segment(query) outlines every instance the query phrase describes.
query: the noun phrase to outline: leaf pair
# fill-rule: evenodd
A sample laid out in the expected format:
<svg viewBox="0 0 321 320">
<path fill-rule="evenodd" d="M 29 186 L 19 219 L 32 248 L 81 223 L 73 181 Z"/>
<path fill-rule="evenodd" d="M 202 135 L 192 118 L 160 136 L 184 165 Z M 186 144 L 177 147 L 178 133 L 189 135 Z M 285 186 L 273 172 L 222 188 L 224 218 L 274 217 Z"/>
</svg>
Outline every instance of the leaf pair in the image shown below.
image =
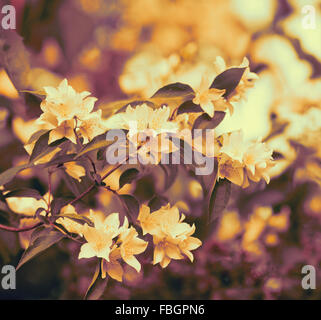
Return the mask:
<svg viewBox="0 0 321 320">
<path fill-rule="evenodd" d="M 0 186 L 4 185 L 9 182 L 20 172 L 26 169 L 34 167 L 36 162 L 53 151 L 61 144 L 67 140 L 65 137 L 52 143 L 48 144 L 49 135 L 50 131 L 45 132 L 41 131 L 31 137 L 30 141 L 34 142 L 36 138 L 37 139 L 28 163 L 23 164 L 15 167 L 10 168 L 0 174 Z"/>
<path fill-rule="evenodd" d="M 112 102 L 105 105 L 100 106 L 103 112 L 103 116 L 107 117 L 113 114 L 125 111 L 128 106 L 134 107 L 141 104 L 145 103 L 150 107 L 154 109 L 158 108 L 164 105 L 168 105 L 171 109 L 173 111 L 186 101 L 193 99 L 194 95 L 194 91 L 189 85 L 177 82 L 165 86 L 161 88 L 150 98 L 146 100 L 127 100 Z"/>
</svg>

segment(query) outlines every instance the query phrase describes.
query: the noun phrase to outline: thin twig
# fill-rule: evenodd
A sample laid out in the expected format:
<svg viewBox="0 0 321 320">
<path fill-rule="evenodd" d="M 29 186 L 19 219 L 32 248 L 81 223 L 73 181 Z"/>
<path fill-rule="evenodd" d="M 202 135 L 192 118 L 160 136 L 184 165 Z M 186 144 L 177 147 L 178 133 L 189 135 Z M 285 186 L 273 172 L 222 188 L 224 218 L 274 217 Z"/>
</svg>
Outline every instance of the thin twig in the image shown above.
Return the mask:
<svg viewBox="0 0 321 320">
<path fill-rule="evenodd" d="M 114 167 L 105 174 L 101 179 L 102 183 L 104 179 L 105 179 L 115 171 L 121 167 L 121 166 L 127 162 L 130 156 L 127 156 L 125 160 L 121 162 L 116 166 Z M 93 183 L 92 185 L 87 188 L 84 192 L 79 195 L 74 199 L 71 202 L 67 203 L 71 205 L 73 204 L 82 198 L 90 192 L 96 185 L 96 183 Z M 142 145 L 138 147 L 137 150 L 138 151 L 143 145 Z"/>
<path fill-rule="evenodd" d="M 90 161 L 93 168 L 95 174 L 97 174 L 97 172 L 96 167 L 94 162 L 88 154 L 86 154 L 87 159 Z"/>
<path fill-rule="evenodd" d="M 87 188 L 84 192 L 79 195 L 74 199 L 70 202 L 69 201 L 68 205 L 72 205 L 73 204 L 82 198 L 93 189 L 96 185 L 97 184 L 93 184 Z"/>
<path fill-rule="evenodd" d="M 8 226 L 0 224 L 0 229 L 3 230 L 11 232 L 23 232 L 32 230 L 44 224 L 43 222 L 40 222 L 36 224 L 31 226 L 19 228 L 13 227 Z"/>
<path fill-rule="evenodd" d="M 49 213 L 51 208 L 51 201 L 52 189 L 51 178 L 52 172 L 49 167 L 48 172 L 48 203 L 47 205 L 48 207 L 46 211 L 46 215 L 47 217 Z"/>
<path fill-rule="evenodd" d="M 91 185 L 82 193 L 70 202 L 68 204 L 72 205 L 73 204 L 82 198 L 90 192 L 96 185 L 96 183 L 94 183 Z M 124 163 L 119 163 L 119 164 L 106 173 L 101 179 L 102 182 L 105 179 L 116 170 Z M 126 162 L 128 158 L 128 156 L 125 161 Z"/>
</svg>

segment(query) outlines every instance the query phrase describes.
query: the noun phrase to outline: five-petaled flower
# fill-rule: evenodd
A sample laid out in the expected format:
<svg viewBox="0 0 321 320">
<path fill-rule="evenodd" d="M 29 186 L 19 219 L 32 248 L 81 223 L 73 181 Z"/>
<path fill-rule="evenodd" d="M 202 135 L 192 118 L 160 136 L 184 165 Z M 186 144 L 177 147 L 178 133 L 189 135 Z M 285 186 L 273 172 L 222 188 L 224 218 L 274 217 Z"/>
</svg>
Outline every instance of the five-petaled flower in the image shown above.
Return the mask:
<svg viewBox="0 0 321 320">
<path fill-rule="evenodd" d="M 94 104 L 97 98 L 93 97 L 88 97 L 91 92 L 85 91 L 78 93 L 68 84 L 67 79 L 64 79 L 57 88 L 51 87 L 43 87 L 47 97 L 41 102 L 40 108 L 43 112 L 38 120 L 38 123 L 45 125 L 47 129 L 51 130 L 49 136 L 49 143 L 65 137 L 72 141 L 73 143 L 77 144 L 77 139 L 76 135 L 78 131 L 82 136 L 85 143 L 92 139 L 96 136 L 105 132 L 105 128 L 101 119 L 101 110 L 93 112 Z"/>
<path fill-rule="evenodd" d="M 166 106 L 154 109 L 144 103 L 135 107 L 128 106 L 124 112 L 113 115 L 112 117 L 105 121 L 105 126 L 109 129 L 119 129 L 128 130 L 127 136 L 130 141 L 138 152 L 138 154 L 142 163 L 149 163 L 158 164 L 161 157 L 161 153 L 169 153 L 177 150 L 174 144 L 167 137 L 166 133 L 176 133 L 178 130 L 178 123 L 174 121 L 170 121 L 170 107 Z"/>
<path fill-rule="evenodd" d="M 198 239 L 191 236 L 195 231 L 195 225 L 190 226 L 188 223 L 183 222 L 185 218 L 184 214 L 180 215 L 178 208 L 174 206 L 172 207 L 168 204 L 167 206 L 163 206 L 158 210 L 151 213 L 149 207 L 143 205 L 141 208 L 138 219 L 141 225 L 144 234 L 148 233 L 153 236 L 154 250 L 154 256 L 153 263 L 155 264 L 160 263 L 161 267 L 164 268 L 170 263 L 171 259 L 178 260 L 183 259 L 185 254 L 192 262 L 194 257 L 190 251 L 198 248 L 203 243 Z"/>
<path fill-rule="evenodd" d="M 145 251 L 148 243 L 142 239 L 138 238 L 138 234 L 135 228 L 131 226 L 130 228 L 128 225 L 128 221 L 126 217 L 124 224 L 122 228 L 119 236 L 120 248 L 120 253 L 122 258 L 126 263 L 132 267 L 139 273 L 141 266 L 137 259 L 135 255 L 139 254 Z"/>
<path fill-rule="evenodd" d="M 259 139 L 255 141 L 245 141 L 241 130 L 240 130 L 229 133 L 223 134 L 221 138 L 220 138 L 222 145 L 219 150 L 218 155 L 218 162 L 219 166 L 218 171 L 218 178 L 226 178 L 235 184 L 243 187 L 244 188 L 249 185 L 249 179 L 253 181 L 258 182 L 262 177 L 268 184 L 270 180 L 269 175 L 269 169 L 274 166 L 272 155 L 273 150 Z"/>
<path fill-rule="evenodd" d="M 224 111 L 228 108 L 231 114 L 233 113 L 233 107 L 223 96 L 225 92 L 225 89 L 222 90 L 214 88 L 210 88 L 211 83 L 207 75 L 203 75 L 199 88 L 195 92 L 195 96 L 192 102 L 200 106 L 210 117 L 213 117 L 215 111 Z"/>
<path fill-rule="evenodd" d="M 102 258 L 102 277 L 105 278 L 107 274 L 114 279 L 118 281 L 122 281 L 123 271 L 122 264 L 118 261 L 121 259 L 130 266 L 134 268 L 139 273 L 141 266 L 135 255 L 144 252 L 147 246 L 147 242 L 139 238 L 136 229 L 129 225 L 127 218 L 125 217 L 123 225 L 120 227 L 119 214 L 117 213 L 113 213 L 109 215 L 104 219 L 101 219 L 100 216 L 91 210 L 90 217 L 94 225 L 93 227 L 86 224 L 83 226 L 82 231 L 83 235 L 87 242 L 80 248 L 79 259 L 95 257 Z"/>
</svg>

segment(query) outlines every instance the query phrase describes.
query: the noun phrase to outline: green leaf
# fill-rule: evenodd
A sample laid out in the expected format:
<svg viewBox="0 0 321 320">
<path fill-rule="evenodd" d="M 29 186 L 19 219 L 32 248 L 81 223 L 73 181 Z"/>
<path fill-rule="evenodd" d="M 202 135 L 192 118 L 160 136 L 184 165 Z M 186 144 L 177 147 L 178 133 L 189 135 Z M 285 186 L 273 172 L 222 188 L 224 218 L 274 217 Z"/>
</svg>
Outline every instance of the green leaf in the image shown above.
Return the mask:
<svg viewBox="0 0 321 320">
<path fill-rule="evenodd" d="M 226 91 L 223 96 L 224 98 L 228 98 L 233 92 L 239 83 L 241 79 L 246 68 L 231 68 L 216 76 L 210 87 L 211 88 L 221 89 L 225 89 Z"/>
<path fill-rule="evenodd" d="M 44 134 L 42 134 L 36 142 L 31 155 L 30 158 L 30 162 L 33 162 L 37 156 L 38 157 L 41 154 L 46 150 L 48 149 L 48 143 L 50 131 L 48 131 Z"/>
<path fill-rule="evenodd" d="M 11 181 L 19 172 L 32 167 L 35 166 L 35 162 L 51 152 L 57 148 L 57 146 L 66 141 L 67 139 L 64 138 L 56 141 L 48 145 L 49 131 L 48 131 L 44 134 L 42 134 L 35 144 L 35 146 L 32 153 L 30 157 L 29 163 L 22 164 L 22 165 L 10 168 L 0 174 L 0 186 L 5 184 Z M 54 161 L 53 164 L 55 164 Z"/>
<path fill-rule="evenodd" d="M 72 201 L 73 198 L 67 198 L 55 197 L 52 201 L 50 205 L 51 209 L 51 214 L 54 215 L 58 215 L 61 209 L 65 206 Z"/>
<path fill-rule="evenodd" d="M 136 107 L 137 105 L 146 104 L 150 107 L 154 109 L 158 108 L 164 105 L 167 105 L 173 110 L 179 107 L 184 101 L 193 99 L 194 95 L 194 91 L 189 85 L 181 83 L 172 83 L 161 88 L 150 98 L 147 100 L 124 100 L 112 102 L 98 106 L 103 110 L 103 117 L 108 117 L 115 113 L 124 112 L 129 105 Z"/>
<path fill-rule="evenodd" d="M 36 233 L 32 237 L 32 242 L 30 243 L 28 248 L 26 249 L 21 258 L 16 269 L 17 270 L 24 264 L 28 261 L 33 258 L 37 255 L 50 247 L 65 237 L 65 235 L 58 231 L 54 229 L 50 229 L 46 228 L 39 231 L 37 229 L 32 233 Z"/>
<path fill-rule="evenodd" d="M 97 155 L 96 157 L 98 161 L 101 161 L 105 159 L 105 157 L 104 148 L 102 148 L 97 151 Z"/>
<path fill-rule="evenodd" d="M 223 179 L 218 181 L 215 185 L 212 193 L 210 199 L 209 205 L 209 209 L 210 221 L 212 221 L 218 217 L 219 217 L 226 207 L 231 193 L 231 183 L 228 179 Z"/>
<path fill-rule="evenodd" d="M 204 113 L 198 117 L 195 121 L 193 125 L 193 129 L 213 129 L 215 128 L 222 122 L 224 118 L 226 113 L 222 111 L 215 111 L 213 118 L 211 118 L 208 114 Z"/>
<path fill-rule="evenodd" d="M 68 188 L 76 197 L 80 195 L 82 191 L 82 188 L 79 182 L 67 174 L 64 170 L 60 170 L 59 173 L 64 180 Z"/>
<path fill-rule="evenodd" d="M 89 143 L 79 152 L 75 158 L 76 159 L 85 154 L 91 151 L 92 151 L 103 148 L 107 147 L 113 143 L 114 141 L 105 140 L 95 141 L 95 139 Z"/>
<path fill-rule="evenodd" d="M 184 113 L 194 113 L 203 112 L 202 108 L 198 105 L 193 103 L 192 100 L 187 100 L 189 101 L 186 101 L 179 106 L 177 113 L 177 115 Z"/>
<path fill-rule="evenodd" d="M 51 147 L 55 147 L 66 141 L 70 141 L 68 139 L 64 137 L 65 138 L 62 138 L 58 140 L 52 142 L 47 146 Z"/>
<path fill-rule="evenodd" d="M 19 189 L 11 191 L 5 194 L 5 198 L 14 197 L 27 197 L 36 198 L 37 200 L 42 199 L 40 192 L 34 189 L 24 188 L 23 189 Z"/>
<path fill-rule="evenodd" d="M 128 194 L 123 194 L 119 195 L 119 197 L 123 202 L 125 205 L 132 221 L 136 221 L 139 213 L 139 203 L 137 199 L 133 196 Z"/>
<path fill-rule="evenodd" d="M 29 163 L 10 168 L 0 174 L 0 186 L 4 185 L 12 180 L 16 175 L 18 173 L 32 166 L 32 164 L 27 164 Z"/>
<path fill-rule="evenodd" d="M 105 290 L 108 282 L 108 276 L 104 279 L 102 279 L 101 274 L 102 276 L 101 267 L 101 260 L 100 258 L 97 264 L 94 275 L 85 295 L 84 299 L 89 300 L 97 300 L 101 297 Z"/>
<path fill-rule="evenodd" d="M 30 238 L 30 243 L 33 243 L 37 238 L 43 234 L 48 231 L 49 228 L 45 225 L 41 225 L 32 232 Z"/>
<path fill-rule="evenodd" d="M 14 30 L 1 30 L 1 38 L 0 59 L 0 63 L 5 69 L 9 76 L 16 89 L 21 90 L 27 88 L 29 84 L 29 80 L 30 64 L 29 54 L 23 43 L 23 38 Z"/>
<path fill-rule="evenodd" d="M 173 83 L 165 86 L 159 89 L 151 98 L 164 97 L 183 96 L 185 97 L 194 95 L 194 91 L 193 90 L 189 85 L 177 82 L 178 83 Z"/>
<path fill-rule="evenodd" d="M 37 140 L 44 134 L 48 132 L 49 132 L 49 130 L 43 129 L 40 130 L 32 134 L 27 143 L 27 144 L 31 144 L 33 142 Z"/>
<path fill-rule="evenodd" d="M 86 223 L 91 226 L 93 226 L 93 224 L 91 220 L 84 216 L 78 215 L 80 214 L 70 213 L 69 213 L 58 214 L 57 218 L 62 217 L 67 218 L 79 223 Z"/>
<path fill-rule="evenodd" d="M 45 156 L 57 148 L 59 145 L 68 140 L 65 138 L 63 138 L 55 141 L 49 144 L 48 143 L 50 131 L 49 131 L 44 134 L 40 136 L 40 137 L 36 142 L 31 155 L 30 158 L 29 163 L 33 163 L 33 164 L 38 160 Z"/>
<path fill-rule="evenodd" d="M 172 164 L 167 164 L 165 165 L 159 164 L 160 168 L 162 169 L 165 174 L 165 177 L 164 190 L 166 190 L 170 188 L 172 186 L 176 179 L 178 174 L 178 165 Z M 181 150 L 182 153 L 185 151 Z"/>
<path fill-rule="evenodd" d="M 153 104 L 149 101 L 145 100 L 139 100 L 125 99 L 127 100 L 122 100 L 114 101 L 106 103 L 99 105 L 99 107 L 102 111 L 102 115 L 105 119 L 116 113 L 122 112 L 126 109 L 128 105 L 134 106 L 138 104 L 144 104 L 142 103 Z"/>
<path fill-rule="evenodd" d="M 28 93 L 36 96 L 42 99 L 44 99 L 46 97 L 46 93 L 45 91 L 37 90 L 21 90 L 18 92 L 27 93 Z"/>
<path fill-rule="evenodd" d="M 0 223 L 5 224 L 10 224 L 9 221 L 9 213 L 7 212 L 7 208 L 5 207 L 3 203 L 0 202 Z"/>
<path fill-rule="evenodd" d="M 121 175 L 119 179 L 119 189 L 121 189 L 125 184 L 129 184 L 137 178 L 139 174 L 139 170 L 138 170 L 135 168 L 131 168 L 129 169 L 124 171 Z"/>
<path fill-rule="evenodd" d="M 214 158 L 214 171 L 212 174 L 208 175 L 195 175 L 195 178 L 198 180 L 202 187 L 203 191 L 204 198 L 207 203 L 209 203 L 209 198 L 214 187 L 216 183 L 218 170 L 218 163 L 217 158 Z"/>
<path fill-rule="evenodd" d="M 148 207 L 150 208 L 150 212 L 156 211 L 160 209 L 163 206 L 167 205 L 169 201 L 168 200 L 167 198 L 159 195 L 160 196 L 154 196 L 148 203 Z"/>
<path fill-rule="evenodd" d="M 71 162 L 75 160 L 74 159 L 76 155 L 75 153 L 71 153 L 73 154 L 58 155 L 53 157 L 52 160 L 43 165 L 46 167 L 54 166 L 55 165 L 59 165 L 63 164 L 67 162 Z"/>
<path fill-rule="evenodd" d="M 0 201 L 5 202 L 6 201 L 4 196 L 2 190 L 0 190 Z"/>
</svg>

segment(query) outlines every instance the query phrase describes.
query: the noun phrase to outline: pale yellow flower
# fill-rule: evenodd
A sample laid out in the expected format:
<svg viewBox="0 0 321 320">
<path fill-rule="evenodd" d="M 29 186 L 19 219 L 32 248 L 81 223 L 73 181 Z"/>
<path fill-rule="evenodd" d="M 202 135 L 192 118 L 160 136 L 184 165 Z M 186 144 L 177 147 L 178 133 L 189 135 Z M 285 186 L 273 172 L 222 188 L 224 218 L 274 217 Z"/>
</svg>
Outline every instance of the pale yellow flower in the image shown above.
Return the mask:
<svg viewBox="0 0 321 320">
<path fill-rule="evenodd" d="M 129 130 L 128 136 L 131 137 L 135 136 L 138 132 L 143 132 L 146 130 L 151 130 L 155 136 L 161 133 L 170 132 L 176 132 L 178 128 L 177 124 L 175 122 L 169 121 L 170 113 L 170 108 L 166 106 L 160 108 L 154 109 L 143 103 L 142 105 L 138 105 L 135 107 L 128 106 L 125 112 L 119 113 L 114 115 L 105 122 L 106 127 L 109 129 L 122 129 Z"/>
<path fill-rule="evenodd" d="M 61 123 L 61 125 L 52 128 L 51 132 L 49 133 L 49 137 L 48 142 L 49 144 L 57 140 L 59 140 L 65 137 L 75 144 L 77 143 L 77 140 L 74 131 L 74 120 L 66 120 Z M 49 124 L 48 129 L 50 129 L 50 125 Z M 43 119 L 42 117 L 42 121 L 44 121 Z"/>
<path fill-rule="evenodd" d="M 107 273 L 111 278 L 112 278 L 122 283 L 124 271 L 123 268 L 118 260 L 122 259 L 121 258 L 120 250 L 118 247 L 114 246 L 111 251 L 109 257 L 110 259 L 108 263 L 106 260 L 102 260 L 102 276 L 103 280 L 106 276 Z"/>
<path fill-rule="evenodd" d="M 192 125 L 189 120 L 190 116 L 188 113 L 183 113 L 178 115 L 177 115 L 174 120 L 175 123 L 177 123 L 179 131 L 180 131 L 186 128 L 192 128 Z"/>
<path fill-rule="evenodd" d="M 193 225 L 188 232 L 185 233 L 182 240 L 179 243 L 179 247 L 182 253 L 189 258 L 192 263 L 194 259 L 194 258 L 193 254 L 190 251 L 194 250 L 201 246 L 203 244 L 202 243 L 198 238 L 190 236 L 195 233 L 195 225 Z"/>
<path fill-rule="evenodd" d="M 174 206 L 171 208 L 169 204 L 160 209 L 151 213 L 147 206 L 142 206 L 138 219 L 142 227 L 144 233 L 150 233 L 153 237 L 153 241 L 155 246 L 153 263 L 155 264 L 160 263 L 163 269 L 170 263 L 171 259 L 180 260 L 178 259 L 183 259 L 183 255 L 187 256 L 193 262 L 193 256 L 190 251 L 199 247 L 202 243 L 199 239 L 190 236 L 195 232 L 195 225 L 191 226 L 182 221 L 186 218 L 183 214 L 180 216 L 178 208 Z"/>
<path fill-rule="evenodd" d="M 85 117 L 93 110 L 95 101 L 98 99 L 93 97 L 88 97 L 91 93 L 86 91 L 78 93 L 69 85 L 67 79 L 64 79 L 57 88 L 51 87 L 44 87 L 46 94 L 46 99 L 42 101 L 41 106 L 42 111 L 47 114 L 54 117 L 57 121 L 58 127 L 64 121 L 73 119 L 74 117 L 81 118 Z"/>
<path fill-rule="evenodd" d="M 160 222 L 162 218 L 163 217 L 161 216 L 166 214 L 166 209 L 161 209 L 154 212 L 150 213 L 150 209 L 147 205 L 142 205 L 137 219 L 142 227 L 143 235 L 147 234 L 147 233 L 151 234 L 155 234 L 157 232 L 160 227 Z"/>
<path fill-rule="evenodd" d="M 96 211 L 90 210 L 90 215 L 89 215 L 92 222 L 93 222 L 96 229 L 99 230 L 110 233 L 112 237 L 113 238 L 119 235 L 120 231 L 120 226 L 119 213 L 112 213 L 108 215 L 109 216 L 103 218 L 103 215 Z"/>
<path fill-rule="evenodd" d="M 270 168 L 274 166 L 273 160 L 272 156 L 273 150 L 259 140 L 251 144 L 244 155 L 244 163 L 246 167 L 247 173 L 250 179 L 257 182 L 263 177 L 266 182 L 269 183 L 270 179 L 268 172 Z"/>
<path fill-rule="evenodd" d="M 82 142 L 87 143 L 97 136 L 104 133 L 106 129 L 101 118 L 102 112 L 102 110 L 97 110 L 99 111 L 93 112 L 88 115 L 82 120 L 79 121 L 79 126 L 78 124 L 79 131 L 84 140 L 85 141 Z"/>
<path fill-rule="evenodd" d="M 178 131 L 178 123 L 169 120 L 170 116 L 170 108 L 166 106 L 160 108 L 154 109 L 145 104 L 138 105 L 134 108 L 129 105 L 124 112 L 113 115 L 112 117 L 105 121 L 105 126 L 109 129 L 121 129 L 128 130 L 128 140 L 136 147 L 140 146 L 138 153 L 143 162 L 157 164 L 160 160 L 160 155 L 162 152 L 169 153 L 177 150 L 174 144 L 167 138 L 166 133 L 174 133 Z"/>
<path fill-rule="evenodd" d="M 124 227 L 122 232 L 120 233 L 119 240 L 121 242 L 120 247 L 120 253 L 122 258 L 126 263 L 132 267 L 138 272 L 140 271 L 141 267 L 140 263 L 134 255 L 140 254 L 140 253 L 144 252 L 146 248 L 148 243 L 142 239 L 138 238 L 138 234 L 136 230 L 132 227 L 128 228 Z"/>
<path fill-rule="evenodd" d="M 221 148 L 220 149 L 220 153 L 226 154 L 228 156 L 232 159 L 238 161 L 242 164 L 244 155 L 248 148 L 248 144 L 244 142 L 244 136 L 242 131 L 238 130 L 233 132 L 229 134 L 223 134 L 223 144 Z"/>
<path fill-rule="evenodd" d="M 113 238 L 119 235 L 119 213 L 113 213 L 102 219 L 100 215 L 95 213 L 93 210 L 90 210 L 90 217 L 93 223 L 94 223 L 94 227 L 91 227 L 85 224 L 82 230 L 87 243 L 83 244 L 80 250 L 79 259 L 84 258 L 99 257 L 109 261 L 109 256 L 113 243 Z"/>
<path fill-rule="evenodd" d="M 111 247 L 113 243 L 113 238 L 112 233 L 107 232 L 103 230 L 91 227 L 86 224 L 83 228 L 83 234 L 87 242 L 87 243 L 83 244 L 80 251 L 78 259 L 85 258 L 89 258 L 96 257 L 103 258 L 109 262 L 109 255 L 111 251 Z"/>
<path fill-rule="evenodd" d="M 214 88 L 210 88 L 211 83 L 207 75 L 203 75 L 199 88 L 195 92 L 195 96 L 192 102 L 198 105 L 211 117 L 213 117 L 215 111 L 224 111 L 229 107 L 231 114 L 233 111 L 233 107 L 223 98 L 224 92 L 225 94 L 225 89 L 222 90 Z"/>
<path fill-rule="evenodd" d="M 223 154 L 219 157 L 218 178 L 222 178 L 221 179 L 225 178 L 232 182 L 233 183 L 240 186 L 243 186 L 245 182 L 244 173 L 244 165 L 238 161 L 237 160 L 233 160 L 229 157 Z"/>
<path fill-rule="evenodd" d="M 147 243 L 141 239 L 137 238 L 138 234 L 134 227 L 130 227 L 126 216 L 122 226 L 120 226 L 119 215 L 118 213 L 112 213 L 105 218 L 90 209 L 90 218 L 94 224 L 94 228 L 87 225 L 87 224 L 83 226 L 82 231 L 87 243 L 82 245 L 79 255 L 79 259 L 84 258 L 98 257 L 105 259 L 102 263 L 102 278 L 106 277 L 106 273 L 118 281 L 122 281 L 123 273 L 123 269 L 119 261 L 121 259 L 126 263 L 134 268 L 135 268 L 138 273 L 142 267 L 135 256 L 136 255 L 142 253 L 147 248 Z"/>
<path fill-rule="evenodd" d="M 116 280 L 121 282 L 123 278 L 124 272 L 123 268 L 119 261 L 121 258 L 126 263 L 132 267 L 139 273 L 141 266 L 135 255 L 142 253 L 146 248 L 148 243 L 137 237 L 137 231 L 132 227 L 129 228 L 127 217 L 125 220 L 123 226 L 119 228 L 119 236 L 117 241 L 112 248 L 109 257 L 109 261 L 104 260 L 102 263 L 102 278 L 106 278 L 106 273 L 111 277 Z"/>
<path fill-rule="evenodd" d="M 218 174 L 218 178 L 226 178 L 236 185 L 242 186 L 244 182 L 244 167 L 243 158 L 244 154 L 247 149 L 247 145 L 244 144 L 243 135 L 242 131 L 236 131 L 229 134 L 222 134 L 222 145 L 219 150 L 219 154 L 218 159 L 219 163 Z"/>
<path fill-rule="evenodd" d="M 235 184 L 246 188 L 249 184 L 248 179 L 258 182 L 262 177 L 268 184 L 270 180 L 269 169 L 274 165 L 272 156 L 273 150 L 259 139 L 253 142 L 244 140 L 243 134 L 241 130 L 222 135 L 222 145 L 219 150 L 219 154 L 218 159 L 219 163 L 218 178 L 226 178 Z"/>
<path fill-rule="evenodd" d="M 40 107 L 43 112 L 37 122 L 43 125 L 51 131 L 49 135 L 49 143 L 65 137 L 76 144 L 77 140 L 75 135 L 75 131 L 81 133 L 85 144 L 96 136 L 106 131 L 101 118 L 101 111 L 93 112 L 94 104 L 97 98 L 93 97 L 88 97 L 91 93 L 86 91 L 79 93 L 74 90 L 68 83 L 66 79 L 64 79 L 57 88 L 51 87 L 44 87 L 46 97 L 42 102 Z"/>
</svg>

